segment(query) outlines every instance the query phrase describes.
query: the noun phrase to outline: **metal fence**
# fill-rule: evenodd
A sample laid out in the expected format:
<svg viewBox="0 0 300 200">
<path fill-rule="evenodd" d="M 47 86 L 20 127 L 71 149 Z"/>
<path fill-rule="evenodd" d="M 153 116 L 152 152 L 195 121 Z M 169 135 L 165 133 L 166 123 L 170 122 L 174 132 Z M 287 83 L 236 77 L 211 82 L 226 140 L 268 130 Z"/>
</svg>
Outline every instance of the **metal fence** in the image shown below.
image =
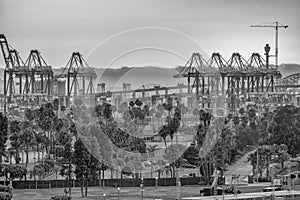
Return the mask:
<svg viewBox="0 0 300 200">
<path fill-rule="evenodd" d="M 105 179 L 100 181 L 99 179 L 89 180 L 88 182 L 88 186 L 96 186 L 117 187 L 139 187 L 142 181 L 145 187 L 165 186 L 176 186 L 176 178 L 162 178 L 158 179 L 152 178 L 144 178 L 143 180 L 140 179 Z M 70 182 L 67 180 L 35 180 L 37 181 L 32 180 L 22 181 L 16 180 L 12 182 L 13 189 L 41 189 L 58 188 L 62 188 L 69 187 L 69 183 L 73 187 L 79 187 L 82 185 L 82 181 L 78 180 L 71 180 Z M 203 181 L 198 177 L 189 177 L 185 178 L 180 178 L 181 185 L 196 185 Z M 0 184 L 4 185 L 4 182 L 0 180 Z M 7 186 L 10 182 L 6 182 Z"/>
</svg>

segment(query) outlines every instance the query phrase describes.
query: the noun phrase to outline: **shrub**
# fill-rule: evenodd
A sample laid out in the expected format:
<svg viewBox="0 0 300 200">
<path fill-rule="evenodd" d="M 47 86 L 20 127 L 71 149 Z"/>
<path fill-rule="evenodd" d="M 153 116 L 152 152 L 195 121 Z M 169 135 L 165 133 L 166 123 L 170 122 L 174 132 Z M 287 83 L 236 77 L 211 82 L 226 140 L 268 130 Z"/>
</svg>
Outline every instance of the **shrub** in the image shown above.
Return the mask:
<svg viewBox="0 0 300 200">
<path fill-rule="evenodd" d="M 12 194 L 7 192 L 0 192 L 0 200 L 11 200 L 12 198 Z"/>
<path fill-rule="evenodd" d="M 64 196 L 60 195 L 62 196 L 57 196 L 51 197 L 51 200 L 70 200 L 73 198 L 70 196 Z"/>
<path fill-rule="evenodd" d="M 0 192 L 3 192 L 12 193 L 12 188 L 8 186 L 2 185 L 0 185 Z"/>
<path fill-rule="evenodd" d="M 296 175 L 294 174 L 292 174 L 290 175 L 291 179 L 297 178 L 296 177 Z"/>
</svg>

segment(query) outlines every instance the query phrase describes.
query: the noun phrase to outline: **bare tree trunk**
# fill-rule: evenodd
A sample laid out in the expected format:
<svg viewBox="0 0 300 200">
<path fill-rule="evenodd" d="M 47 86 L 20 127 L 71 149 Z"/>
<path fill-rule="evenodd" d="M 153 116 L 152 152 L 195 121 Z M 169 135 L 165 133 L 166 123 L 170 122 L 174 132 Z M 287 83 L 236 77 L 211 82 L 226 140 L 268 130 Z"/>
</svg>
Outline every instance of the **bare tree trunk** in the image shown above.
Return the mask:
<svg viewBox="0 0 300 200">
<path fill-rule="evenodd" d="M 88 186 L 88 174 L 87 172 L 85 179 L 86 184 L 85 187 L 85 195 L 87 198 Z"/>
<path fill-rule="evenodd" d="M 151 165 L 150 178 L 152 178 L 152 176 L 153 164 L 151 160 Z"/>
<path fill-rule="evenodd" d="M 84 185 L 84 178 L 82 176 L 81 187 L 81 191 L 82 197 L 84 197 L 84 193 L 83 189 Z"/>
<path fill-rule="evenodd" d="M 204 167 L 205 165 L 204 169 L 205 175 L 205 180 L 206 184 L 209 184 L 209 177 L 208 164 L 207 157 L 204 158 L 205 162 L 204 160 Z"/>
<path fill-rule="evenodd" d="M 102 174 L 103 186 L 105 186 L 105 181 L 104 183 L 105 179 L 105 173 L 104 175 L 105 171 L 106 170 L 102 170 Z"/>
<path fill-rule="evenodd" d="M 151 118 L 150 118 L 152 122 L 153 131 L 155 131 L 154 117 L 152 115 Z"/>
<path fill-rule="evenodd" d="M 20 158 L 19 152 L 19 148 L 17 148 L 16 151 L 16 157 L 15 158 L 16 164 L 19 164 L 19 159 L 20 161 L 19 156 Z"/>
<path fill-rule="evenodd" d="M 30 145 L 26 144 L 26 162 L 25 164 L 26 168 L 29 161 L 29 146 Z M 22 160 L 22 162 L 23 162 L 23 161 Z"/>
<path fill-rule="evenodd" d="M 68 173 L 69 178 L 69 182 L 68 180 L 69 184 L 69 193 L 71 196 L 71 186 L 72 182 L 71 177 L 71 161 L 69 158 L 69 167 L 68 165 L 69 169 L 69 173 L 68 171 L 69 175 Z"/>
<path fill-rule="evenodd" d="M 40 161 L 40 150 L 38 142 L 37 145 L 37 151 L 38 157 L 38 161 Z"/>
<path fill-rule="evenodd" d="M 42 146 L 41 150 L 42 154 L 42 162 L 44 159 L 44 150 Z"/>
<path fill-rule="evenodd" d="M 268 180 L 269 182 L 269 159 L 267 156 L 266 166 L 267 164 L 266 169 L 267 182 Z"/>
<path fill-rule="evenodd" d="M 102 186 L 102 182 L 101 169 L 98 170 L 99 176 L 99 186 L 101 187 Z"/>
</svg>

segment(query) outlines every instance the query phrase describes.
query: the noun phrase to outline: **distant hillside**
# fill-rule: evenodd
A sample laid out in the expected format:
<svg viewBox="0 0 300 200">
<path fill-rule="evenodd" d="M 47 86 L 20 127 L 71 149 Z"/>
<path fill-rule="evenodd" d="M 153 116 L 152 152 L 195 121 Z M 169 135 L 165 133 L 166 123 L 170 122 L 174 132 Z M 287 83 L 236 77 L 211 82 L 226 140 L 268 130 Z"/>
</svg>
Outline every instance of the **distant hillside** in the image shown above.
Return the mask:
<svg viewBox="0 0 300 200">
<path fill-rule="evenodd" d="M 157 67 L 147 66 L 145 67 L 125 67 L 112 69 L 112 68 L 105 69 L 101 68 L 94 68 L 97 75 L 97 79 L 95 81 L 96 84 L 94 86 L 99 83 L 106 83 L 107 90 L 118 89 L 122 90 L 122 83 L 131 83 L 131 88 L 133 89 L 142 88 L 142 84 L 146 86 L 150 84 L 156 84 L 164 86 L 174 86 L 178 83 L 182 83 L 186 81 L 183 79 L 176 79 L 172 77 L 178 72 L 174 69 L 170 68 L 163 68 Z M 53 69 L 54 74 L 60 74 L 62 71 L 62 69 Z M 3 79 L 4 68 L 0 69 L 0 79 L 4 80 Z"/>
<path fill-rule="evenodd" d="M 117 89 L 121 89 L 123 83 L 131 83 L 131 89 L 141 88 L 144 84 L 146 87 L 150 84 L 158 84 L 164 86 L 173 86 L 178 84 L 176 83 L 181 83 L 185 81 L 181 79 L 176 79 L 172 77 L 177 73 L 176 69 L 155 67 L 148 66 L 146 67 L 124 67 L 117 69 L 96 69 L 96 74 L 97 72 L 98 77 L 96 82 L 98 83 L 102 82 L 106 83 L 108 89 L 116 88 Z"/>
<path fill-rule="evenodd" d="M 104 68 L 95 68 L 95 73 L 96 71 L 97 77 L 95 83 L 106 83 L 107 90 L 116 89 L 122 89 L 122 83 L 131 83 L 131 89 L 141 88 L 143 84 L 146 86 L 149 84 L 158 84 L 164 86 L 170 86 L 177 85 L 177 83 L 186 83 L 186 80 L 182 78 L 180 80 L 172 77 L 179 72 L 182 67 L 172 68 L 165 68 L 149 66 L 143 67 L 129 67 L 102 69 Z M 300 73 L 300 64 L 280 64 L 279 69 L 283 77 L 296 73 Z M 0 79 L 4 80 L 3 79 L 4 68 L 0 69 Z M 61 73 L 62 69 L 54 69 L 54 73 L 57 74 Z"/>
<path fill-rule="evenodd" d="M 299 73 L 300 73 L 300 65 L 298 64 L 282 64 L 279 66 L 279 70 L 281 73 L 283 78 L 284 77 L 292 74 Z"/>
</svg>

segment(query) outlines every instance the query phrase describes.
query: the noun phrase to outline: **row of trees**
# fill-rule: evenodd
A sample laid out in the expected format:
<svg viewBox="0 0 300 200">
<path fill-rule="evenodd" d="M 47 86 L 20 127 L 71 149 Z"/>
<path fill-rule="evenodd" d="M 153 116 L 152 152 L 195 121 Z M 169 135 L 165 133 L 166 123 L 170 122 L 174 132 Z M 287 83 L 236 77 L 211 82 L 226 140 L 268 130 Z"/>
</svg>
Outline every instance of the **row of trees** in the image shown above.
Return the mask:
<svg viewBox="0 0 300 200">
<path fill-rule="evenodd" d="M 257 128 L 259 131 L 259 139 L 257 143 L 258 159 L 258 169 L 257 173 L 262 179 L 263 170 L 266 169 L 266 177 L 269 181 L 270 178 L 269 169 L 270 163 L 281 163 L 281 170 L 285 170 L 284 162 L 288 160 L 291 157 L 297 156 L 300 152 L 300 122 L 299 124 L 300 116 L 300 108 L 290 105 L 276 107 L 275 111 L 269 111 L 267 110 L 257 119 L 256 123 Z M 253 174 L 255 169 L 257 169 L 257 151 L 249 156 L 249 160 L 251 161 L 253 168 Z"/>
<path fill-rule="evenodd" d="M 53 168 L 59 166 L 60 174 L 71 181 L 74 173 L 77 179 L 82 181 L 82 195 L 87 195 L 87 181 L 97 175 L 104 178 L 104 171 L 110 168 L 113 177 L 113 170 L 129 174 L 134 172 L 137 178 L 143 162 L 148 158 L 146 152 L 153 151 L 146 147 L 145 141 L 136 135 L 149 123 L 147 119 L 154 115 L 149 107 L 138 100 L 124 104 L 119 108 L 123 114 L 124 123 L 121 123 L 114 118 L 114 110 L 112 106 L 106 103 L 94 106 L 86 106 L 81 99 L 76 99 L 69 112 L 59 116 L 59 110 L 65 110 L 58 100 L 43 105 L 38 109 L 25 111 L 24 120 L 9 119 L 0 113 L 0 154 L 5 157 L 12 155 L 15 159 L 16 163 L 20 162 L 20 151 L 25 151 L 26 157 L 25 166 L 29 161 L 29 153 L 32 149 L 38 152 L 38 163 L 33 172 L 50 171 L 49 166 Z M 166 113 L 165 124 L 160 127 L 159 134 L 164 141 L 166 147 L 164 155 L 158 166 L 163 166 L 168 163 L 170 168 L 171 175 L 175 176 L 175 169 L 186 163 L 198 166 L 207 183 L 211 181 L 211 176 L 215 167 L 226 168 L 226 165 L 231 164 L 246 145 L 264 145 L 259 149 L 261 170 L 275 160 L 272 158 L 276 156 L 282 162 L 288 158 L 288 154 L 295 155 L 300 152 L 299 123 L 299 108 L 291 106 L 280 107 L 274 112 L 266 112 L 257 117 L 257 111 L 253 108 L 239 110 L 239 115 L 230 115 L 225 119 L 216 119 L 209 111 L 199 110 L 193 112 L 199 119 L 195 130 L 196 134 L 195 143 L 185 150 L 185 146 L 173 142 L 174 135 L 178 132 L 182 119 L 184 107 L 178 103 L 174 108 L 170 100 L 155 110 L 156 114 L 159 110 Z M 49 160 L 52 153 L 55 163 L 45 162 L 44 153 L 40 159 L 40 152 L 45 152 Z M 12 147 L 8 153 L 6 146 L 8 139 Z M 255 153 L 249 157 L 254 166 Z M 172 143 L 167 146 L 167 136 L 170 136 Z M 84 185 L 86 188 L 84 193 L 83 189 Z M 280 145 L 282 142 L 285 146 Z"/>
<path fill-rule="evenodd" d="M 203 110 L 194 110 L 194 115 L 199 115 L 199 123 L 196 136 L 197 145 L 189 147 L 182 157 L 190 163 L 194 165 L 200 164 L 201 173 L 204 177 L 207 183 L 211 182 L 210 178 L 213 172 L 213 168 L 217 168 L 220 167 L 224 169 L 230 164 L 235 161 L 236 156 L 242 154 L 242 152 L 247 145 L 258 146 L 259 156 L 259 172 L 261 177 L 265 168 L 266 170 L 267 177 L 269 177 L 269 165 L 273 162 L 279 162 L 284 168 L 283 163 L 289 159 L 289 155 L 295 156 L 300 153 L 300 125 L 299 127 L 300 112 L 299 108 L 292 106 L 285 106 L 283 107 L 279 107 L 274 111 L 270 112 L 266 110 L 258 115 L 256 108 L 252 107 L 247 108 L 247 110 L 243 108 L 240 109 L 238 115 L 229 114 L 225 119 L 223 128 L 218 134 L 217 140 L 210 151 L 204 153 L 204 157 L 200 158 L 199 149 L 206 147 L 203 143 L 212 129 L 210 122 L 213 117 L 210 113 Z M 253 169 L 256 169 L 256 152 L 250 155 L 249 159 L 253 165 Z"/>
</svg>

